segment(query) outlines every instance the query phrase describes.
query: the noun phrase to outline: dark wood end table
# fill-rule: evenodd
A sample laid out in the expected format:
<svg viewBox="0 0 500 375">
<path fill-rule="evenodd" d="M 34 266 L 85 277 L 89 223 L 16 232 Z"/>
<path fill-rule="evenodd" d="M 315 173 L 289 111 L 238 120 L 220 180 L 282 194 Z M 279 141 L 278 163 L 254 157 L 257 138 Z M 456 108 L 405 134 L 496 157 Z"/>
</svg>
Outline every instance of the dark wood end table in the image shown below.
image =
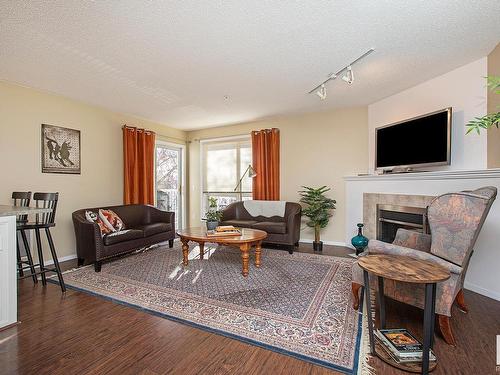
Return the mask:
<svg viewBox="0 0 500 375">
<path fill-rule="evenodd" d="M 204 259 L 204 243 L 215 243 L 225 245 L 233 245 L 238 247 L 241 251 L 242 265 L 242 274 L 245 278 L 249 273 L 249 254 L 252 246 L 255 246 L 255 265 L 257 268 L 261 266 L 261 243 L 267 236 L 266 231 L 252 229 L 240 228 L 241 232 L 241 236 L 221 236 L 219 237 L 207 236 L 207 230 L 202 227 L 198 227 L 194 228 L 188 228 L 177 232 L 182 244 L 183 260 L 183 265 L 188 266 L 189 241 L 193 241 L 199 243 L 200 253 L 200 259 Z"/>
<path fill-rule="evenodd" d="M 358 265 L 363 269 L 365 290 L 365 296 L 368 318 L 368 325 L 370 344 L 370 352 L 392 366 L 406 371 L 427 374 L 435 368 L 437 361 L 429 365 L 429 351 L 433 347 L 434 335 L 435 313 L 436 283 L 447 280 L 451 275 L 447 269 L 429 261 L 416 259 L 405 256 L 375 254 L 363 256 L 358 259 Z M 374 341 L 373 324 L 371 312 L 369 273 L 378 277 L 378 290 L 380 326 L 383 330 L 386 324 L 384 294 L 384 278 L 402 282 L 420 284 L 425 284 L 425 294 L 422 362 L 403 364 L 395 361 Z"/>
</svg>

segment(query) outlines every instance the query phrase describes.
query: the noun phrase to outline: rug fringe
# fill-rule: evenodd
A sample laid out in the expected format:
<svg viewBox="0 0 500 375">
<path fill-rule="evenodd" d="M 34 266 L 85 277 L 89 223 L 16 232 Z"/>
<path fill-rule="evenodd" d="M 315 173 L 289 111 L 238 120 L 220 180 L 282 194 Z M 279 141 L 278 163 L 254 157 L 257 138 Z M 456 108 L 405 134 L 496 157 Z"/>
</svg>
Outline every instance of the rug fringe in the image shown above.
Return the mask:
<svg viewBox="0 0 500 375">
<path fill-rule="evenodd" d="M 369 363 L 370 359 L 374 357 L 369 353 L 370 349 L 369 337 L 368 328 L 368 320 L 367 307 L 365 303 L 363 303 L 363 307 L 362 330 L 360 346 L 358 368 L 357 375 L 376 375 L 376 371 Z M 370 310 L 372 321 L 373 321 L 375 317 L 374 313 L 376 313 L 372 307 Z M 374 293 L 371 289 L 371 301 L 374 301 Z"/>
</svg>

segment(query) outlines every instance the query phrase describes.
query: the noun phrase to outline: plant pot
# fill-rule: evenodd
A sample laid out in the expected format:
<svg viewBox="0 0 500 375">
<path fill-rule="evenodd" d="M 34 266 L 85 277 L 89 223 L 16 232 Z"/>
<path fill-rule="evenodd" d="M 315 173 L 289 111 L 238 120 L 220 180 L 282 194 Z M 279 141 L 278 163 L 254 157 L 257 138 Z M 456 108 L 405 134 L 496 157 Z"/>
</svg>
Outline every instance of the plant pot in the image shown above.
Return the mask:
<svg viewBox="0 0 500 375">
<path fill-rule="evenodd" d="M 208 221 L 206 222 L 207 230 L 215 230 L 219 224 L 219 222 L 217 221 Z"/>
<path fill-rule="evenodd" d="M 317 241 L 313 241 L 313 250 L 316 251 L 320 251 L 320 253 L 323 249 L 323 242 L 321 241 L 315 242 Z"/>
</svg>

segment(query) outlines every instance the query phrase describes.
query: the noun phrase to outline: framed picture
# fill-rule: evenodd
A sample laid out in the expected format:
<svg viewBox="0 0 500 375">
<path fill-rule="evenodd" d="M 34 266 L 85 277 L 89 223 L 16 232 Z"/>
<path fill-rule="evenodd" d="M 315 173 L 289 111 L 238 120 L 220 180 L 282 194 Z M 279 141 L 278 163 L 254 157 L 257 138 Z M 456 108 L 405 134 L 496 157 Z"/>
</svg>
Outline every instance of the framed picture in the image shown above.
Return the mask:
<svg viewBox="0 0 500 375">
<path fill-rule="evenodd" d="M 63 127 L 41 124 L 41 157 L 42 173 L 49 173 L 81 174 L 81 166 L 80 131 Z"/>
</svg>

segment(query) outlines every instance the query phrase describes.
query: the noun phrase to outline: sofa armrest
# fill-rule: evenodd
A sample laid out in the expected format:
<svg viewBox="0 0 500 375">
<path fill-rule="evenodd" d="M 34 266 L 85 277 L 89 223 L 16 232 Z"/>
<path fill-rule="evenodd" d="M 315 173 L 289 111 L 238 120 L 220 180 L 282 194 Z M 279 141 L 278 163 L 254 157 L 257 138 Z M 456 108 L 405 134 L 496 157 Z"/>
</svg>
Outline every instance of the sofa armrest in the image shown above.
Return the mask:
<svg viewBox="0 0 500 375">
<path fill-rule="evenodd" d="M 100 259 L 102 255 L 102 250 L 104 246 L 99 226 L 95 223 L 87 220 L 82 212 L 77 211 L 72 214 L 73 223 L 75 232 L 77 252 L 78 258 L 85 259 L 86 263 L 93 262 Z"/>
<path fill-rule="evenodd" d="M 415 259 L 426 260 L 441 266 L 448 270 L 452 273 L 460 275 L 463 270 L 463 268 L 436 256 L 426 252 L 392 244 L 387 243 L 377 240 L 370 240 L 368 244 L 368 254 L 383 254 L 394 255 L 407 256 Z"/>
<path fill-rule="evenodd" d="M 236 205 L 240 203 L 241 202 L 236 202 L 229 204 L 227 207 L 222 210 L 222 215 L 221 222 L 237 219 L 236 214 Z"/>
<path fill-rule="evenodd" d="M 150 216 L 151 222 L 159 222 L 175 224 L 175 212 L 165 211 L 163 211 L 155 207 L 149 206 L 150 211 Z"/>
<path fill-rule="evenodd" d="M 395 245 L 427 252 L 430 252 L 431 246 L 431 235 L 427 234 L 420 233 L 415 231 L 399 228 L 397 231 L 396 236 L 393 242 L 394 246 Z"/>
<path fill-rule="evenodd" d="M 291 235 L 293 240 L 293 244 L 299 242 L 300 238 L 301 215 L 302 211 L 300 205 L 298 208 L 293 210 L 286 218 L 287 231 L 289 235 Z"/>
</svg>

